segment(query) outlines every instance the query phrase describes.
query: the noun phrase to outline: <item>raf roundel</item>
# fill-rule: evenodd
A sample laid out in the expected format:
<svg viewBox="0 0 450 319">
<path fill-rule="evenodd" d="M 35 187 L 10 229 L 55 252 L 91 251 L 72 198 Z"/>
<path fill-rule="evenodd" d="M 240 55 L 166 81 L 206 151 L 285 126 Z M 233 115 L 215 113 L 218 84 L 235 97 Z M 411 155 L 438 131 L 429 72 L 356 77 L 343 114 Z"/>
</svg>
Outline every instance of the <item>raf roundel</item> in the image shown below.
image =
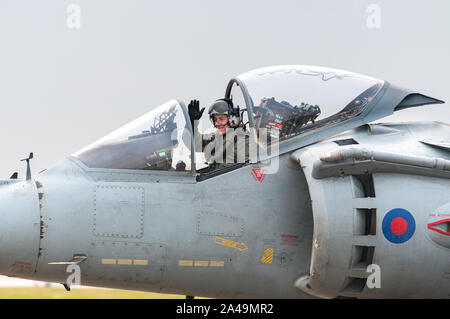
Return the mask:
<svg viewBox="0 0 450 319">
<path fill-rule="evenodd" d="M 410 212 L 404 209 L 400 208 L 396 208 L 389 211 L 385 216 L 382 223 L 382 230 L 384 235 L 386 239 L 392 243 L 401 244 L 409 240 L 414 234 L 416 226 L 414 217 Z"/>
</svg>

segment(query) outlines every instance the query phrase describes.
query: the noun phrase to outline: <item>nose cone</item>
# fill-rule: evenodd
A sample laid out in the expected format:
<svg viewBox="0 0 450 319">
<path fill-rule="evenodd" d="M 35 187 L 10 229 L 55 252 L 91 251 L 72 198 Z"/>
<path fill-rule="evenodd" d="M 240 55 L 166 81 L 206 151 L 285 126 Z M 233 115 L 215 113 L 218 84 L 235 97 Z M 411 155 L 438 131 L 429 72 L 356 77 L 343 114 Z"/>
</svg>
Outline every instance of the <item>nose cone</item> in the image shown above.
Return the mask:
<svg viewBox="0 0 450 319">
<path fill-rule="evenodd" d="M 39 201 L 37 189 L 35 182 L 31 180 L 29 181 L 5 181 L 0 182 L 0 274 L 5 275 L 19 277 L 26 277 L 32 274 L 35 270 L 37 260 L 39 251 L 40 229 L 40 216 Z"/>
</svg>

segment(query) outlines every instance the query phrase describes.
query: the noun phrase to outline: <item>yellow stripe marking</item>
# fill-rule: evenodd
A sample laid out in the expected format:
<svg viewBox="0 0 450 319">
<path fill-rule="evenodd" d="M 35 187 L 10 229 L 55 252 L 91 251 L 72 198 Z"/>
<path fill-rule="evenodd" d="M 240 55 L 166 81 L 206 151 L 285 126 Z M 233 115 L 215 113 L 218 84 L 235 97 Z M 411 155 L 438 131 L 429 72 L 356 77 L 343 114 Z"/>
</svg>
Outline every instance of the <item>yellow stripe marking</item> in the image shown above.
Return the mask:
<svg viewBox="0 0 450 319">
<path fill-rule="evenodd" d="M 144 259 L 135 259 L 133 262 L 134 265 L 148 265 L 148 260 Z"/>
<path fill-rule="evenodd" d="M 208 267 L 209 261 L 196 260 L 194 263 L 194 266 L 197 267 Z"/>
<path fill-rule="evenodd" d="M 121 265 L 132 265 L 132 259 L 118 259 L 118 264 Z"/>
<path fill-rule="evenodd" d="M 178 260 L 178 266 L 191 267 L 224 267 L 225 263 L 224 261 L 216 260 L 212 261 L 204 260 Z"/>
<path fill-rule="evenodd" d="M 178 263 L 179 266 L 193 266 L 193 260 L 179 260 Z"/>
<path fill-rule="evenodd" d="M 102 260 L 102 264 L 108 264 L 113 265 L 111 264 L 116 264 L 116 259 L 109 259 L 103 258 Z"/>
<path fill-rule="evenodd" d="M 210 267 L 224 267 L 224 261 L 211 261 L 210 263 Z"/>
</svg>

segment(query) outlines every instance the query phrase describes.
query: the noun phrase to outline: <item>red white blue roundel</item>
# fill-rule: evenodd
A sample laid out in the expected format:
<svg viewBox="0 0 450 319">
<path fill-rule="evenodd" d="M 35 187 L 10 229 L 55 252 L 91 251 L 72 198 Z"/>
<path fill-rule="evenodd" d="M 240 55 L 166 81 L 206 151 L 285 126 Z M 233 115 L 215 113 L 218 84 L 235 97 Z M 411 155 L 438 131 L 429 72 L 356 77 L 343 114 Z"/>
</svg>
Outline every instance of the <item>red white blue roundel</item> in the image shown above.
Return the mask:
<svg viewBox="0 0 450 319">
<path fill-rule="evenodd" d="M 400 208 L 396 208 L 389 211 L 385 216 L 382 223 L 382 230 L 384 235 L 387 240 L 391 242 L 396 244 L 400 244 L 405 242 L 409 240 L 413 235 L 416 227 L 414 218 L 410 212 L 404 209 Z"/>
</svg>

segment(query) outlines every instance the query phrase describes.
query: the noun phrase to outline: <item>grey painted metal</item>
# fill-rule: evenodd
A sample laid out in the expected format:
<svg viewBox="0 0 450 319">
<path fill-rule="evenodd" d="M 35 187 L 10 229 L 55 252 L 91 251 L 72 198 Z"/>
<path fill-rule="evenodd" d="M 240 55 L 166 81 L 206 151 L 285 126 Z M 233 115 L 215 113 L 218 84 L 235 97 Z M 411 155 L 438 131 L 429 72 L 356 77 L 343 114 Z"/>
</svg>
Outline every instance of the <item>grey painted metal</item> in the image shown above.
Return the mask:
<svg viewBox="0 0 450 319">
<path fill-rule="evenodd" d="M 420 106 L 430 104 L 440 104 L 444 103 L 443 101 L 416 93 L 412 93 L 405 97 L 402 101 L 395 109 L 395 111 L 396 111 L 407 108 Z"/>
<path fill-rule="evenodd" d="M 450 143 L 444 143 L 432 141 L 419 141 L 422 143 L 435 147 L 443 149 L 447 151 L 450 151 Z"/>
<path fill-rule="evenodd" d="M 39 201 L 36 185 L 32 179 L 28 181 L 20 181 L 13 183 L 9 183 L 0 187 L 1 222 L 0 225 L 0 273 L 4 275 L 28 278 L 35 273 L 39 250 L 40 226 Z"/>
<path fill-rule="evenodd" d="M 427 226 L 432 221 L 445 219 L 450 202 L 450 180 L 448 176 L 440 176 L 430 177 L 425 174 L 401 172 L 362 172 L 317 178 L 313 177 L 314 164 L 319 162 L 324 153 L 336 152 L 348 146 L 338 146 L 334 141 L 352 138 L 361 146 L 379 150 L 402 152 L 407 157 L 417 153 L 430 158 L 440 157 L 446 160 L 450 160 L 450 154 L 422 144 L 412 132 L 425 132 L 426 123 L 385 125 L 378 130 L 374 124 L 370 129 L 366 126 L 292 153 L 291 157 L 303 167 L 308 184 L 313 206 L 314 226 L 313 247 L 310 274 L 298 278 L 296 285 L 300 290 L 318 297 L 332 298 L 340 296 L 367 298 L 446 298 L 450 293 L 449 269 L 450 259 L 448 237 L 431 230 Z M 413 237 L 408 241 L 400 245 L 389 242 L 383 234 L 382 223 L 384 216 L 393 208 L 404 208 L 414 216 L 416 227 Z M 364 283 L 369 274 L 365 270 L 369 263 L 378 264 L 381 269 L 381 289 L 369 289 Z M 437 123 L 429 123 L 427 133 L 431 136 L 435 136 L 442 140 L 450 141 L 450 127 Z M 365 195 L 358 175 L 372 173 L 375 197 Z M 373 232 L 369 233 L 360 225 L 366 223 L 368 214 L 375 214 Z M 371 250 L 373 258 L 361 256 Z M 355 167 L 361 166 L 359 162 L 354 162 Z"/>
<path fill-rule="evenodd" d="M 378 172 L 383 172 L 404 173 L 427 176 L 443 177 L 450 178 L 450 161 L 440 158 L 401 154 L 390 152 L 376 151 L 366 148 L 351 146 L 347 146 L 324 154 L 320 157 L 320 161 L 315 162 L 312 174 L 314 178 L 322 178 L 336 176 L 336 177 L 348 175 L 363 174 Z"/>
<path fill-rule="evenodd" d="M 420 156 L 408 155 L 389 152 L 375 151 L 366 148 L 348 147 L 349 148 L 344 148 L 331 152 L 323 154 L 320 158 L 321 161 L 328 162 L 340 162 L 348 159 L 355 160 L 371 160 L 388 162 L 393 163 L 409 165 L 427 168 L 431 168 L 448 171 L 450 170 L 450 161 L 440 158 L 432 158 Z"/>
<path fill-rule="evenodd" d="M 382 162 L 374 160 L 367 160 L 365 161 L 346 161 L 338 163 L 326 164 L 320 161 L 316 161 L 313 167 L 312 176 L 317 179 L 320 179 L 332 177 L 338 177 L 352 175 L 357 175 L 377 173 L 399 173 L 424 176 L 450 178 L 450 171 L 427 168 L 416 166 L 386 162 Z"/>
<path fill-rule="evenodd" d="M 126 182 L 122 181 L 122 173 L 111 170 L 109 175 L 98 175 L 97 169 L 85 169 L 75 158 L 70 158 L 41 174 L 38 179 L 45 189 L 46 228 L 45 249 L 33 278 L 63 283 L 67 276 L 64 266 L 52 265 L 47 263 L 70 260 L 75 253 L 85 253 L 88 259 L 81 264 L 83 284 L 121 288 L 217 297 L 284 297 L 288 298 L 307 297 L 293 287 L 294 279 L 308 271 L 312 232 L 312 216 L 304 176 L 298 166 L 283 166 L 276 175 L 266 176 L 263 183 L 254 180 L 251 166 L 247 166 L 219 177 L 198 183 L 180 183 L 157 180 L 140 182 L 139 174 L 148 175 L 146 171 L 135 171 Z M 139 194 L 144 193 L 143 215 L 130 213 L 130 206 L 142 207 L 139 199 L 123 195 L 124 191 Z M 103 264 L 102 259 L 124 260 L 148 260 L 148 266 L 121 264 Z M 261 256 L 267 247 L 274 248 L 273 262 L 269 264 L 261 263 Z M 97 195 L 99 187 L 104 198 L 110 192 L 110 200 L 104 201 L 111 209 L 100 210 Z M 248 248 L 242 250 L 224 245 L 218 238 L 225 238 Z M 283 234 L 297 237 L 292 246 L 283 244 Z M 279 184 L 269 181 L 283 179 L 286 190 L 280 195 Z M 68 184 L 64 172 L 71 172 L 75 177 Z M 190 266 L 184 266 L 186 260 L 193 262 Z M 291 162 L 286 156 L 281 160 Z M 141 224 L 145 230 L 140 234 Z"/>
</svg>

